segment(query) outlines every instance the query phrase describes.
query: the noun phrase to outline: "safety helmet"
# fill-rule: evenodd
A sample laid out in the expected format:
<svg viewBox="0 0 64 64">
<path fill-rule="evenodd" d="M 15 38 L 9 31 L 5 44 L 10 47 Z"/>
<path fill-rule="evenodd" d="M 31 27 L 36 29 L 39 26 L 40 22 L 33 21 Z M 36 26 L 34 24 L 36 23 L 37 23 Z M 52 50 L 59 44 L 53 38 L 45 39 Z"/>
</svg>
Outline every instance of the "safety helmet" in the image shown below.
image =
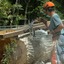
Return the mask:
<svg viewBox="0 0 64 64">
<path fill-rule="evenodd" d="M 53 4 L 55 3 L 48 1 L 50 2 L 46 2 L 43 7 L 45 9 L 56 6 Z"/>
</svg>

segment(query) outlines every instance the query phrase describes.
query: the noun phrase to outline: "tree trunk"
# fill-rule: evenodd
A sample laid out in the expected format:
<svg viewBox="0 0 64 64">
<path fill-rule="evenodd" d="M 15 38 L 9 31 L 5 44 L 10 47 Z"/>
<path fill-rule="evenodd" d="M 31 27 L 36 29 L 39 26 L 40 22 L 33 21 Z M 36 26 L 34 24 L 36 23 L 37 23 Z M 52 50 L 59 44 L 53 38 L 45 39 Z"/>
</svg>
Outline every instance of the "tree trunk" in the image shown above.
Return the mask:
<svg viewBox="0 0 64 64">
<path fill-rule="evenodd" d="M 24 1 L 28 4 L 26 4 L 25 13 L 25 20 L 24 24 L 26 24 L 27 18 L 28 7 L 30 0 L 28 2 Z"/>
</svg>

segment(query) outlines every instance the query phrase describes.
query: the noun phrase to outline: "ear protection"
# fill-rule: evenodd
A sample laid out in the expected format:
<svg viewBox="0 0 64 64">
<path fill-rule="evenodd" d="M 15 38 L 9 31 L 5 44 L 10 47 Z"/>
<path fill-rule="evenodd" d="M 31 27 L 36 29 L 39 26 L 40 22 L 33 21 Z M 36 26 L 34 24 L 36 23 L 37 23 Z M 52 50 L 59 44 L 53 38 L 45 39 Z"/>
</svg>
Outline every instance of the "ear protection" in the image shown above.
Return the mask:
<svg viewBox="0 0 64 64">
<path fill-rule="evenodd" d="M 47 9 L 49 12 L 54 11 L 54 7 L 49 7 L 51 8 L 47 8 Z"/>
<path fill-rule="evenodd" d="M 48 12 L 54 11 L 54 7 L 47 7 L 49 8 L 44 8 L 45 11 L 50 11 Z"/>
<path fill-rule="evenodd" d="M 54 8 L 49 8 L 47 9 L 49 12 L 54 11 Z"/>
</svg>

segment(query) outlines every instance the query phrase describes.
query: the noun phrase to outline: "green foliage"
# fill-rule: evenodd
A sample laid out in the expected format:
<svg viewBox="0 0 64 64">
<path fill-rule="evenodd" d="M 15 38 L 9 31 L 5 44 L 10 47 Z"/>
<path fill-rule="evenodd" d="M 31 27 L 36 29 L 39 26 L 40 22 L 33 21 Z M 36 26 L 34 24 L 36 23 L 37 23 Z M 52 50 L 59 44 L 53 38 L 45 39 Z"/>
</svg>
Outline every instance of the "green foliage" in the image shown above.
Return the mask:
<svg viewBox="0 0 64 64">
<path fill-rule="evenodd" d="M 0 0 L 0 19 L 3 19 L 1 20 L 0 21 L 0 25 L 6 25 L 7 25 L 9 21 L 10 21 L 10 25 L 14 24 L 18 25 L 20 19 L 24 19 L 24 16 L 21 14 L 19 14 L 20 9 L 21 10 L 23 10 L 22 5 L 18 4 L 13 4 L 13 5 L 7 0 Z M 14 18 L 15 16 L 15 20 Z M 14 19 L 14 20 L 13 21 L 13 19 Z M 15 21 L 15 22 L 14 23 L 14 21 Z M 12 23 L 11 24 L 11 22 L 12 22 Z M 7 23 L 7 24 L 6 24 L 6 23 Z"/>
<path fill-rule="evenodd" d="M 28 10 L 28 14 L 30 17 L 28 18 L 34 19 L 38 17 L 40 17 L 44 18 L 49 19 L 49 15 L 48 17 L 44 12 L 43 8 L 43 4 L 47 1 L 50 1 L 48 0 L 36 0 L 37 3 L 36 3 L 37 6 L 36 7 L 32 5 L 32 4 L 36 4 L 34 3 L 36 1 L 32 1 L 34 2 L 30 5 L 32 7 L 28 7 L 33 9 L 32 10 Z"/>
<path fill-rule="evenodd" d="M 9 10 L 11 6 L 11 4 L 6 0 L 0 0 L 0 25 L 5 25 L 6 24 L 6 20 L 4 22 L 4 19 L 8 19 L 7 18 L 8 14 L 10 11 Z"/>
<path fill-rule="evenodd" d="M 3 17 L 3 15 L 6 16 L 7 16 L 7 14 L 12 5 L 6 0 L 1 0 L 0 3 L 0 13 Z M 0 15 L 0 17 L 1 17 L 1 16 Z"/>
<path fill-rule="evenodd" d="M 0 19 L 2 18 L 5 18 L 5 20 L 0 20 L 0 25 L 8 25 L 6 23 L 10 21 L 10 25 L 15 24 L 15 25 L 18 25 L 19 24 L 19 20 L 25 19 L 24 20 L 31 20 L 37 18 L 37 17 L 42 17 L 46 19 L 49 19 L 49 17 L 44 13 L 44 10 L 43 10 L 43 5 L 45 2 L 50 1 L 50 0 L 15 0 L 15 3 L 14 0 L 0 0 Z M 63 19 L 63 16 L 64 16 L 63 12 L 64 13 L 64 7 L 63 6 L 64 4 L 63 4 L 63 0 L 51 0 L 52 1 L 55 3 L 56 11 L 60 16 Z M 13 2 L 14 4 L 10 3 Z M 2 22 L 2 21 L 4 21 Z M 12 22 L 12 23 L 11 22 Z M 2 23 L 2 24 L 1 24 Z"/>
<path fill-rule="evenodd" d="M 17 25 L 19 24 L 19 20 L 24 19 L 24 16 L 21 14 L 19 14 L 20 9 L 21 10 L 23 10 L 22 5 L 18 4 L 13 4 L 11 8 L 13 10 L 11 12 L 13 13 L 8 15 L 8 19 L 12 19 L 10 21 L 12 20 L 12 24 Z M 14 19 L 14 20 L 13 21 L 13 19 Z"/>
<path fill-rule="evenodd" d="M 1 60 L 2 64 L 9 64 L 12 53 L 16 50 L 14 50 L 17 46 L 18 45 L 14 42 L 11 42 L 11 43 L 5 46 L 5 51 L 3 55 L 3 59 Z"/>
<path fill-rule="evenodd" d="M 62 2 L 63 4 L 63 0 L 59 1 L 57 1 L 53 0 L 54 4 L 55 2 L 55 7 L 56 11 L 63 20 L 64 17 L 64 15 L 63 12 L 64 14 L 63 10 L 64 10 L 63 6 Z"/>
</svg>

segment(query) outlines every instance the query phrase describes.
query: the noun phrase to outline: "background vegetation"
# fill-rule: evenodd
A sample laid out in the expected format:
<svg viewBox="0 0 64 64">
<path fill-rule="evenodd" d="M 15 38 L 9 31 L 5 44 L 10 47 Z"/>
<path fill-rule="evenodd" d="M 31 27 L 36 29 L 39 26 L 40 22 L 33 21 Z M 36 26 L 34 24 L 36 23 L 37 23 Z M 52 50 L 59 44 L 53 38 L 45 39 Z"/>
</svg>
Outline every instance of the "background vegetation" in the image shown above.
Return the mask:
<svg viewBox="0 0 64 64">
<path fill-rule="evenodd" d="M 6 25 L 12 25 L 25 24 L 29 21 L 28 20 L 32 21 L 34 19 L 38 17 L 42 17 L 48 19 L 48 15 L 47 17 L 46 15 L 43 11 L 43 7 L 42 7 L 45 2 L 50 1 L 54 2 L 56 6 L 55 9 L 56 7 L 56 11 L 60 16 L 62 20 L 64 16 L 64 10 L 63 6 L 64 4 L 64 0 L 0 0 L 0 26 L 6 26 L 4 25 L 8 26 Z"/>
</svg>

